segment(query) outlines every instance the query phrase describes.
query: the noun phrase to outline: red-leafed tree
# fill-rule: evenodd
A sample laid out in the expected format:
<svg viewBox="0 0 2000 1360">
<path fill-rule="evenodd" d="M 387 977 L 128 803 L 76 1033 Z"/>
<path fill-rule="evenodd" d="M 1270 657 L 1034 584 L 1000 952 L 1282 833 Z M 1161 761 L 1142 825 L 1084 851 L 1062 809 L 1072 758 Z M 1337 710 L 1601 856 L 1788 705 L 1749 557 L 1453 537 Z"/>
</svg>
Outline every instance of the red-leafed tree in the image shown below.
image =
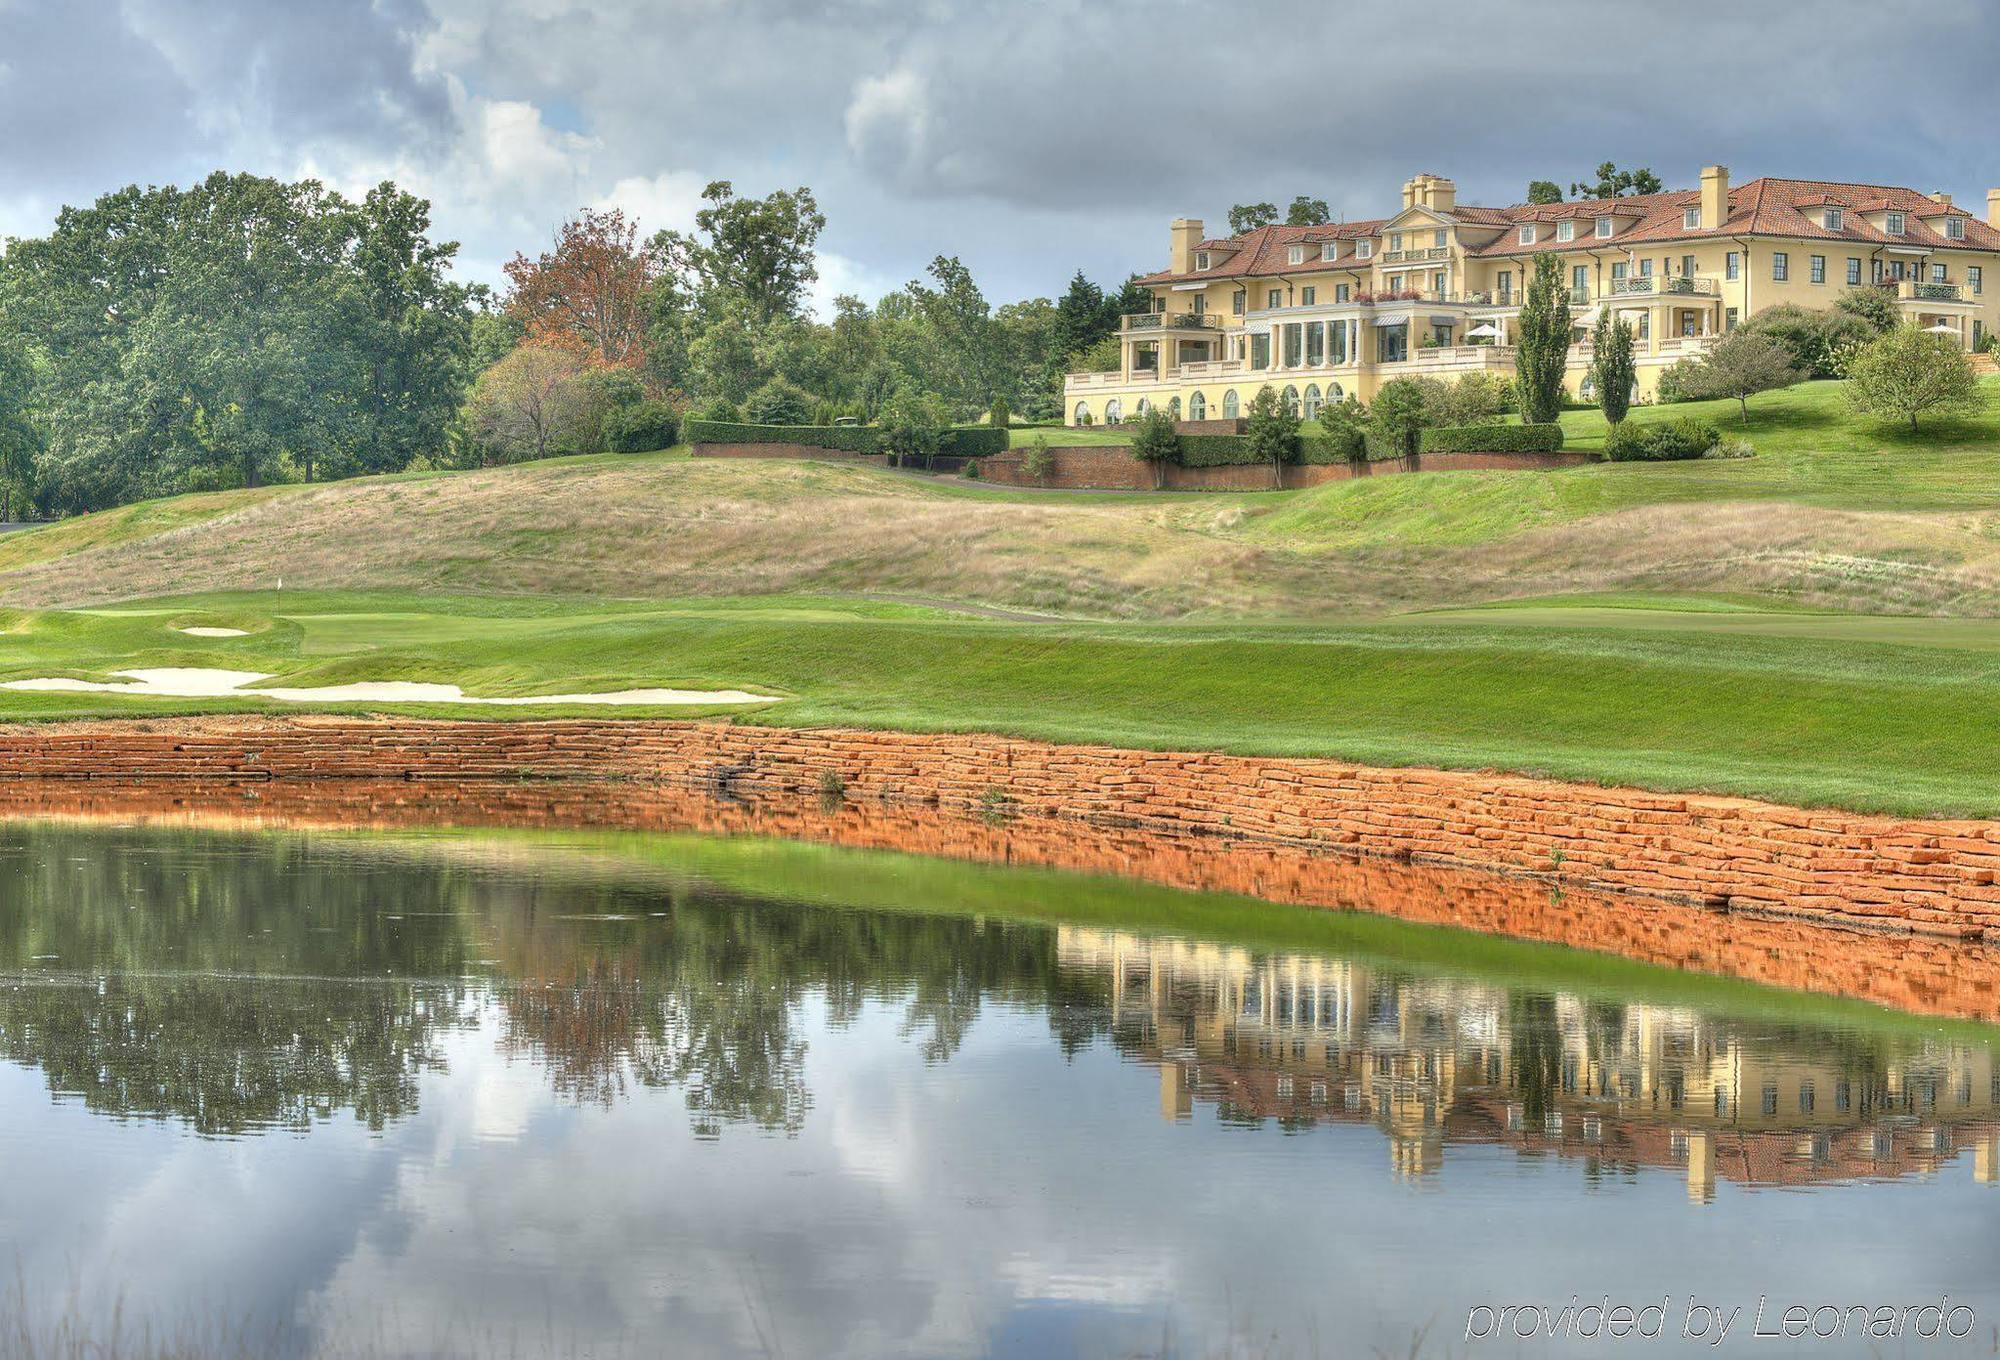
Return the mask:
<svg viewBox="0 0 2000 1360">
<path fill-rule="evenodd" d="M 592 364 L 610 367 L 636 366 L 643 361 L 649 290 L 665 267 L 660 250 L 639 240 L 639 223 L 617 209 L 602 212 L 586 209 L 559 230 L 553 250 L 533 259 L 519 253 L 504 269 L 510 284 L 505 306 L 530 339 L 579 351 Z"/>
</svg>

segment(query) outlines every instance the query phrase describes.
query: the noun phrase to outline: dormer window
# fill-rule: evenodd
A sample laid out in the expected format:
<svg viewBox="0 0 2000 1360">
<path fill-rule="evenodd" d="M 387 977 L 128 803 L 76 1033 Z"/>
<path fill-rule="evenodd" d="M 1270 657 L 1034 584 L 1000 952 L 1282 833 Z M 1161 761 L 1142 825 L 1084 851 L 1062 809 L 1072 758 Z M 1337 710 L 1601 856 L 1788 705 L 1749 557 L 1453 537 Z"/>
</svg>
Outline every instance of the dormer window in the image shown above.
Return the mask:
<svg viewBox="0 0 2000 1360">
<path fill-rule="evenodd" d="M 1372 259 L 1374 243 L 1369 240 L 1357 241 L 1355 253 L 1358 259 Z"/>
<path fill-rule="evenodd" d="M 1335 260 L 1338 254 L 1338 242 L 1329 241 L 1321 243 L 1320 258 L 1322 262 L 1329 262 Z"/>
<path fill-rule="evenodd" d="M 1288 263 L 1295 265 L 1305 262 L 1305 247 L 1301 245 L 1293 245 L 1288 248 Z"/>
<path fill-rule="evenodd" d="M 1887 212 L 1885 219 L 1885 230 L 1887 234 L 1899 236 L 1904 235 L 1906 231 L 1906 214 L 1901 212 Z"/>
<path fill-rule="evenodd" d="M 1689 230 L 1701 229 L 1702 221 L 1701 210 L 1699 206 L 1692 206 L 1684 209 L 1683 218 L 1683 230 Z"/>
<path fill-rule="evenodd" d="M 1572 221 L 1565 220 L 1558 223 L 1556 227 L 1556 238 L 1559 242 L 1570 241 L 1574 236 L 1574 225 Z"/>
<path fill-rule="evenodd" d="M 1517 240 L 1521 244 L 1533 244 L 1536 240 L 1536 229 L 1534 223 L 1522 223 L 1519 228 Z"/>
<path fill-rule="evenodd" d="M 1610 238 L 1614 231 L 1614 224 L 1612 218 L 1604 215 L 1595 219 L 1594 226 L 1594 235 L 1600 239 Z"/>
<path fill-rule="evenodd" d="M 1195 258 L 1196 270 L 1205 271 L 1211 268 L 1211 254 L 1207 251 L 1198 251 Z"/>
<path fill-rule="evenodd" d="M 1841 208 L 1828 207 L 1824 214 L 1824 225 L 1828 230 L 1837 231 L 1844 229 L 1844 212 Z"/>
<path fill-rule="evenodd" d="M 1965 237 L 1965 221 L 1962 217 L 1953 216 L 1947 218 L 1945 224 L 1945 236 L 1950 239 L 1962 241 Z"/>
</svg>

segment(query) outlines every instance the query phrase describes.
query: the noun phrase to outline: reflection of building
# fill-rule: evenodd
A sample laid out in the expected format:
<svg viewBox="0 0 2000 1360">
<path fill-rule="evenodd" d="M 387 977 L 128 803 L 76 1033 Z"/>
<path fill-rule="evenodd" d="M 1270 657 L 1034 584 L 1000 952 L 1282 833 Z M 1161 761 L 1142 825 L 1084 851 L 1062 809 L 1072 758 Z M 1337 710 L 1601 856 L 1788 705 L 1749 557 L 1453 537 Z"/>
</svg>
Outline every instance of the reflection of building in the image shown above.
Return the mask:
<svg viewBox="0 0 2000 1360">
<path fill-rule="evenodd" d="M 2000 1086 L 1991 1049 L 1977 1044 L 1912 1043 L 1894 1051 L 1799 1026 L 1743 1026 L 1690 1009 L 1601 1003 L 1567 994 L 1521 994 L 1501 987 L 1383 972 L 1348 961 L 1067 927 L 1057 933 L 1061 964 L 1109 976 L 1113 1032 L 1123 1049 L 1159 1066 L 1163 1116 L 1186 1118 L 1199 1100 L 1231 1121 L 1370 1121 L 1384 1132 L 1397 1174 L 1425 1175 L 1441 1167 L 1446 1143 L 1508 1143 L 1525 1153 L 1577 1157 L 1596 1171 L 1649 1165 L 1685 1167 L 1691 1198 L 1707 1199 L 1718 1177 L 1754 1186 L 1928 1173 L 1969 1145 L 1976 1182 L 2000 1180 Z"/>
</svg>

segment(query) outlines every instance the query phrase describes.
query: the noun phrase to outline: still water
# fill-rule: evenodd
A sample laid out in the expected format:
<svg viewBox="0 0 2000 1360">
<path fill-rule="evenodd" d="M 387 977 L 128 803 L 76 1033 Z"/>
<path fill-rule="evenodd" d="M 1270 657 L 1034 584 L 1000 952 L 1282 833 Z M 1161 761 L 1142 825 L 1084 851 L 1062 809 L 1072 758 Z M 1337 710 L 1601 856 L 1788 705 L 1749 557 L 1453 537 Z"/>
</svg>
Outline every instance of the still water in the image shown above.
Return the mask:
<svg viewBox="0 0 2000 1360">
<path fill-rule="evenodd" d="M 102 1353 L 151 1354 L 145 1342 L 227 1354 L 842 1356 L 1605 1354 L 1603 1340 L 1467 1341 L 1477 1305 L 1664 1304 L 1667 1335 L 1646 1351 L 1680 1351 L 1689 1300 L 1743 1310 L 1725 1354 L 1993 1354 L 2000 1315 L 2000 1082 L 1994 1028 L 1370 917 L 1240 904 L 1228 933 L 1185 929 L 1217 918 L 1197 895 L 1103 879 L 740 837 L 231 831 L 20 821 L 0 824 L 0 1248 L 9 1266 L 2 1349 L 113 1341 Z M 1978 1316 L 1964 1341 L 1785 1341 L 1749 1337 L 1760 1296 L 1769 1329 L 1785 1305 L 1916 1306 L 1948 1296 Z"/>
</svg>

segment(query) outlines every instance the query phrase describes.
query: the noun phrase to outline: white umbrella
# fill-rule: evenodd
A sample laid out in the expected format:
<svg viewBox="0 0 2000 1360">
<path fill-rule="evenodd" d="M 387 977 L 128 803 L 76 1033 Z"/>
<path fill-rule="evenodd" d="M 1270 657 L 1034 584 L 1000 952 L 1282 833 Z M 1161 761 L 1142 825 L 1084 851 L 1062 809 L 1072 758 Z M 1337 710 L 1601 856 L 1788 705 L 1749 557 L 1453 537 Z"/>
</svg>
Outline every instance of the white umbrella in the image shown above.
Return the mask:
<svg viewBox="0 0 2000 1360">
<path fill-rule="evenodd" d="M 1490 323 L 1483 323 L 1466 332 L 1467 338 L 1482 337 L 1497 337 L 1500 333 L 1499 329 Z"/>
<path fill-rule="evenodd" d="M 1949 334 L 1956 335 L 1960 333 L 1959 328 L 1947 323 L 1940 322 L 1932 326 L 1924 328 L 1926 332 L 1937 334 Z"/>
</svg>

